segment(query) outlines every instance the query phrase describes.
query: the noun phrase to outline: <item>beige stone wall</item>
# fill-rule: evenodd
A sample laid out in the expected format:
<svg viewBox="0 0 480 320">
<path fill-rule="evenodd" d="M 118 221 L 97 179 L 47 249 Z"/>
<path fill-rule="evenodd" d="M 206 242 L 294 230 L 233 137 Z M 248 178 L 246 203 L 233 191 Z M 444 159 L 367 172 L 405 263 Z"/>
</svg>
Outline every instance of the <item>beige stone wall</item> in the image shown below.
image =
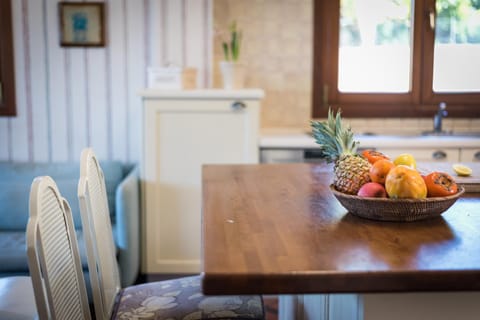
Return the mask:
<svg viewBox="0 0 480 320">
<path fill-rule="evenodd" d="M 244 34 L 240 56 L 241 61 L 246 64 L 246 87 L 264 89 L 266 94 L 261 110 L 261 128 L 267 130 L 276 128 L 310 130 L 311 110 L 312 61 L 313 45 L 313 0 L 213 0 L 214 41 L 213 84 L 216 88 L 221 87 L 221 79 L 218 68 L 218 62 L 224 58 L 221 44 L 222 36 L 227 36 L 229 24 L 235 20 Z M 401 119 L 395 118 L 357 119 L 347 119 L 356 132 L 393 133 L 415 133 L 433 129 L 432 119 Z M 444 125 L 444 130 L 467 131 L 478 131 L 480 119 L 454 119 L 446 118 Z"/>
<path fill-rule="evenodd" d="M 312 25 L 313 19 L 312 0 L 215 0 L 213 10 L 215 34 L 214 41 L 214 87 L 221 87 L 221 79 L 217 63 L 223 59 L 223 53 L 221 44 L 222 36 L 228 36 L 228 26 L 233 20 L 237 21 L 237 27 L 243 31 L 243 41 L 239 59 L 246 64 L 246 73 L 245 86 L 252 88 L 261 88 L 265 90 L 266 95 L 262 104 L 261 127 L 303 127 L 308 126 L 311 114 L 312 42 L 313 29 Z"/>
</svg>

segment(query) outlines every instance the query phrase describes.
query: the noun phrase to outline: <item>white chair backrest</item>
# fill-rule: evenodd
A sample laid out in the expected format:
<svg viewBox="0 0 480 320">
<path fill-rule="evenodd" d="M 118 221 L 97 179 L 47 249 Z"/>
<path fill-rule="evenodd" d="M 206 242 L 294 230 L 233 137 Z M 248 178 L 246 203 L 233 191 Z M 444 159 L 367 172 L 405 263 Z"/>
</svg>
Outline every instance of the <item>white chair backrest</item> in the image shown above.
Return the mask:
<svg viewBox="0 0 480 320">
<path fill-rule="evenodd" d="M 33 285 L 38 315 L 40 319 L 90 319 L 90 314 L 86 289 L 82 270 L 73 220 L 68 202 L 62 198 L 54 181 L 48 176 L 34 178 L 30 193 L 30 217 L 26 229 L 28 263 Z"/>
<path fill-rule="evenodd" d="M 94 302 L 95 312 L 98 319 L 109 319 L 112 311 L 114 307 L 117 295 L 121 288 L 118 267 L 115 252 L 116 253 L 111 224 L 108 203 L 103 172 L 93 151 L 90 147 L 82 151 L 80 167 L 80 178 L 78 188 L 78 196 L 80 204 L 81 217 L 86 247 L 90 277 Z"/>
</svg>

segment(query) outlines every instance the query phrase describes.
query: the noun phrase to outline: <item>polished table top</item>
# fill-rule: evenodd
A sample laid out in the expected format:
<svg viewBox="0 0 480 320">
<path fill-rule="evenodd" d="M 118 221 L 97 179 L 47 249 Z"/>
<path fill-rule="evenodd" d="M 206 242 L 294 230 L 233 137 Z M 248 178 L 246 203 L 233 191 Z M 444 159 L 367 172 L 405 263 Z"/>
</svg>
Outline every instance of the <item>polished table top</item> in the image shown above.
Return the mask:
<svg viewBox="0 0 480 320">
<path fill-rule="evenodd" d="M 447 291 L 480 290 L 480 194 L 466 194 L 439 218 L 414 222 L 382 222 L 363 219 L 349 214 L 332 195 L 328 187 L 332 180 L 331 167 L 317 164 L 300 164 L 221 165 L 204 165 L 202 178 L 203 204 L 202 241 L 203 291 L 207 294 L 245 294 L 249 293 L 272 294 L 302 293 Z"/>
</svg>

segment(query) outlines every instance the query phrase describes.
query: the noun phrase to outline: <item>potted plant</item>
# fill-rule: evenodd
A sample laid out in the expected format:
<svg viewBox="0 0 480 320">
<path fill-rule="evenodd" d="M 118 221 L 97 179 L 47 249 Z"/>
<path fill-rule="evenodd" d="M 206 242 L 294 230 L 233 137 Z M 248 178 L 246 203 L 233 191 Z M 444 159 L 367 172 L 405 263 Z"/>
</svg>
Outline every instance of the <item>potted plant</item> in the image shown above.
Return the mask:
<svg viewBox="0 0 480 320">
<path fill-rule="evenodd" d="M 237 25 L 235 20 L 229 26 L 230 40 L 222 42 L 223 53 L 224 55 L 224 60 L 220 62 L 220 68 L 222 76 L 223 81 L 223 85 L 225 89 L 237 89 L 243 87 L 244 77 L 244 69 L 243 64 L 239 63 L 239 59 L 242 37 L 242 32 L 237 29 Z"/>
</svg>

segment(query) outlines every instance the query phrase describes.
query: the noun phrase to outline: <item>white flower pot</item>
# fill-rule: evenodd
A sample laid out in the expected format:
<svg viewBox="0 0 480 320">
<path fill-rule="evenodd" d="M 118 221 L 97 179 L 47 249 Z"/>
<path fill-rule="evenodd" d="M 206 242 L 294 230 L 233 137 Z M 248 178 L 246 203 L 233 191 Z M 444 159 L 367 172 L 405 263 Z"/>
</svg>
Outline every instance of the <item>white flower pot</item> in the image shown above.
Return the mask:
<svg viewBox="0 0 480 320">
<path fill-rule="evenodd" d="M 222 75 L 223 85 L 223 89 L 240 89 L 244 87 L 245 72 L 245 68 L 243 64 L 237 62 L 225 61 L 220 61 L 220 70 Z"/>
</svg>

